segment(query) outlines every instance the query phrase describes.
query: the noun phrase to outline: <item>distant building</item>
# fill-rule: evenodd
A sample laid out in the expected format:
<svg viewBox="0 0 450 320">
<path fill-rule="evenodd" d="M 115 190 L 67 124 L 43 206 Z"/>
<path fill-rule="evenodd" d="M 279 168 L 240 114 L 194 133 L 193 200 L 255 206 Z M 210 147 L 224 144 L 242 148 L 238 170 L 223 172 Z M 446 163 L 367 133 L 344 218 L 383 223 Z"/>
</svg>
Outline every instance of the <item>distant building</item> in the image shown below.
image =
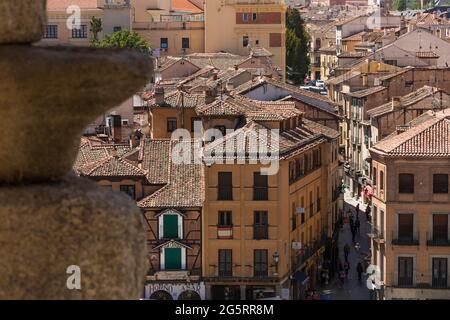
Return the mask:
<svg viewBox="0 0 450 320">
<path fill-rule="evenodd" d="M 449 210 L 450 206 L 449 189 L 450 161 L 450 108 L 439 112 L 429 111 L 403 126 L 398 126 L 396 131 L 370 148 L 373 192 L 372 197 L 372 229 L 370 233 L 372 240 L 372 263 L 380 267 L 385 299 L 450 299 L 449 264 Z"/>
<path fill-rule="evenodd" d="M 95 36 L 92 32 L 90 23 L 93 17 L 101 19 L 103 31 L 98 34 L 98 38 L 102 39 L 105 35 L 109 35 L 118 30 L 131 30 L 131 8 L 128 0 L 47 0 L 47 24 L 44 30 L 43 38 L 38 45 L 58 45 L 81 46 L 88 46 L 90 42 Z M 80 8 L 81 19 L 79 28 L 69 28 L 67 24 L 71 17 L 75 17 L 75 7 Z"/>
<path fill-rule="evenodd" d="M 224 51 L 243 56 L 249 55 L 251 48 L 265 48 L 273 54 L 272 63 L 280 68 L 283 75 L 286 67 L 285 20 L 286 7 L 284 0 L 256 1 L 246 1 L 227 0 L 223 1 L 207 1 L 205 4 L 205 52 L 215 52 Z"/>
</svg>

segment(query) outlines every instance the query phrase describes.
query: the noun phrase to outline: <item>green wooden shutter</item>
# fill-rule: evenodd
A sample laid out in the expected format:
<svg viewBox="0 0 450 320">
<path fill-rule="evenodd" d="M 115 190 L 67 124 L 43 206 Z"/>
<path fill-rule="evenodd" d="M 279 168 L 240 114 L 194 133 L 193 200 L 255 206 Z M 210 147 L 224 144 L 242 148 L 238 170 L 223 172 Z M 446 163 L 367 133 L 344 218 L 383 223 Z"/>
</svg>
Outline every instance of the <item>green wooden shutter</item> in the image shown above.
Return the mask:
<svg viewBox="0 0 450 320">
<path fill-rule="evenodd" d="M 165 270 L 180 270 L 181 268 L 181 248 L 166 248 L 165 250 L 164 248 L 165 254 Z"/>
<path fill-rule="evenodd" d="M 164 215 L 163 220 L 163 237 L 166 238 L 179 238 L 178 231 L 178 216 L 176 215 Z"/>
</svg>

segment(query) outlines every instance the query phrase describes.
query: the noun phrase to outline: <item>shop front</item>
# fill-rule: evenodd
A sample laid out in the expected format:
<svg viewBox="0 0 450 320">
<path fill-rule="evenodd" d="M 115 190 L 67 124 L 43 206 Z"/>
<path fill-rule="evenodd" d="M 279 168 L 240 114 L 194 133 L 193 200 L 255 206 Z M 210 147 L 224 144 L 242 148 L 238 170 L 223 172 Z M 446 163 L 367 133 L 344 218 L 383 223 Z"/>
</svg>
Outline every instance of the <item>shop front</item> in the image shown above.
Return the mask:
<svg viewBox="0 0 450 320">
<path fill-rule="evenodd" d="M 184 282 L 186 283 L 157 282 L 155 283 L 150 283 L 146 284 L 145 289 L 145 299 L 156 300 L 205 300 L 205 286 L 203 282 L 192 283 Z"/>
</svg>

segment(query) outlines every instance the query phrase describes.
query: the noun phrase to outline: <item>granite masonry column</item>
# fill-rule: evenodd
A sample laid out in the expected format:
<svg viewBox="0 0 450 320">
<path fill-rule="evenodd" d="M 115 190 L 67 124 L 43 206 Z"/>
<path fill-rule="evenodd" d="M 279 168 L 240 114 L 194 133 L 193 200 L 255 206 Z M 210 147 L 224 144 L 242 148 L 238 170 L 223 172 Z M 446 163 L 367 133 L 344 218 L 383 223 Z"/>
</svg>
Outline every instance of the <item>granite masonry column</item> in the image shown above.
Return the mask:
<svg viewBox="0 0 450 320">
<path fill-rule="evenodd" d="M 124 101 L 145 84 L 151 75 L 152 64 L 148 57 L 131 51 L 84 48 L 44 48 L 31 45 L 40 39 L 45 23 L 45 0 L 0 0 L 0 7 L 0 134 L 0 299 L 137 299 L 141 297 L 147 265 L 145 237 L 141 213 L 132 200 L 122 193 L 108 190 L 71 174 L 83 129 L 99 115 Z"/>
</svg>

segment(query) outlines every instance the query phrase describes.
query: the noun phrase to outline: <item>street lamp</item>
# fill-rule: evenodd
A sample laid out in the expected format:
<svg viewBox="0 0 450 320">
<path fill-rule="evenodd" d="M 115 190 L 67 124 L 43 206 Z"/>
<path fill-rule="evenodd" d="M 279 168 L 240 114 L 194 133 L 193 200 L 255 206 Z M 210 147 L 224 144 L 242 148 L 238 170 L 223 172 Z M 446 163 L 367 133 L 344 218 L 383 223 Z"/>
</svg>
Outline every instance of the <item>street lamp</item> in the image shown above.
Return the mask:
<svg viewBox="0 0 450 320">
<path fill-rule="evenodd" d="M 272 257 L 275 264 L 276 271 L 275 271 L 274 275 L 277 276 L 278 274 L 278 270 L 279 256 L 278 252 L 274 252 Z"/>
</svg>

